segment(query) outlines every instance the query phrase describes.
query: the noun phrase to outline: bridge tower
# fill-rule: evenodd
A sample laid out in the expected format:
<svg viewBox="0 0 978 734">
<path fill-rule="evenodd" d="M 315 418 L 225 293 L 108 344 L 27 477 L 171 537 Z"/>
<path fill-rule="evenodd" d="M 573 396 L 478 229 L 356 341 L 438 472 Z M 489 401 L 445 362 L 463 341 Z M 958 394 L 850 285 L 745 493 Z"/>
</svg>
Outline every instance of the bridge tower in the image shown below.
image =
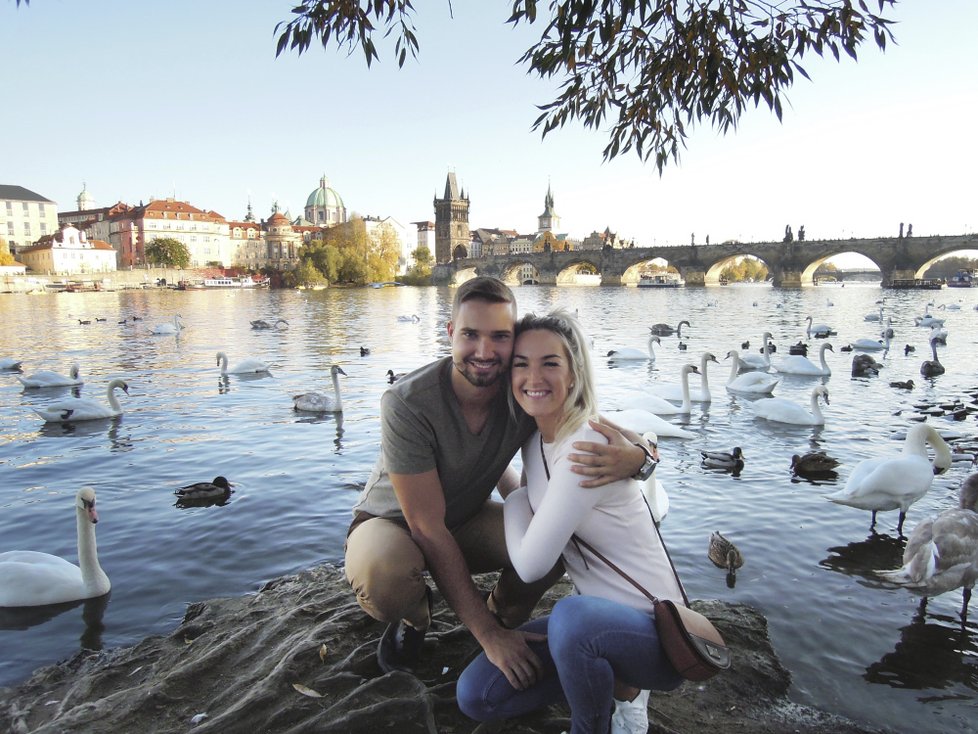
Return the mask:
<svg viewBox="0 0 978 734">
<path fill-rule="evenodd" d="M 455 256 L 457 249 L 461 257 L 467 257 L 470 240 L 469 217 L 469 199 L 466 195 L 464 189 L 459 189 L 454 172 L 448 172 L 443 199 L 434 198 L 435 218 L 435 258 L 437 263 L 450 262 Z"/>
</svg>

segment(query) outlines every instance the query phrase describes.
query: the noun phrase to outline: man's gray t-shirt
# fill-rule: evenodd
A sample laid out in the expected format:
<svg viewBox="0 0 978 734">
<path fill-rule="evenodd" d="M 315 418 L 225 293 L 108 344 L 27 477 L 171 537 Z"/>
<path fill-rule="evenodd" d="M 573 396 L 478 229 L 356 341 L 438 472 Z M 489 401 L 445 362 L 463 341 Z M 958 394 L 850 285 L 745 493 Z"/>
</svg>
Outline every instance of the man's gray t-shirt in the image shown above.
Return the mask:
<svg viewBox="0 0 978 734">
<path fill-rule="evenodd" d="M 486 501 L 513 457 L 535 428 L 535 422 L 517 407 L 516 418 L 512 415 L 507 400 L 508 382 L 503 380 L 481 433 L 473 434 L 469 430 L 451 385 L 452 360 L 447 357 L 419 369 L 402 378 L 383 394 L 381 401 L 382 443 L 378 460 L 354 509 L 383 517 L 404 517 L 387 473 L 416 474 L 436 469 L 445 495 L 447 528 L 453 529 L 472 517 Z"/>
</svg>

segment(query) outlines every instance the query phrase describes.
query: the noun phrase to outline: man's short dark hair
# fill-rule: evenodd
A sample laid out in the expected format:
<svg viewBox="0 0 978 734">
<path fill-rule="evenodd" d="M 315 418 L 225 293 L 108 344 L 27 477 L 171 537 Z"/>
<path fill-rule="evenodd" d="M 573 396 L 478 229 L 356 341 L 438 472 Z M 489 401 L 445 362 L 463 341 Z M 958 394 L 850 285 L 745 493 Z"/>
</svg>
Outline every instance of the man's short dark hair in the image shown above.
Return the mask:
<svg viewBox="0 0 978 734">
<path fill-rule="evenodd" d="M 456 318 L 459 309 L 462 304 L 471 300 L 480 300 L 490 303 L 508 303 L 513 305 L 515 320 L 515 297 L 511 289 L 498 278 L 486 276 L 478 276 L 467 281 L 458 287 L 454 297 L 452 311 L 452 320 Z"/>
</svg>

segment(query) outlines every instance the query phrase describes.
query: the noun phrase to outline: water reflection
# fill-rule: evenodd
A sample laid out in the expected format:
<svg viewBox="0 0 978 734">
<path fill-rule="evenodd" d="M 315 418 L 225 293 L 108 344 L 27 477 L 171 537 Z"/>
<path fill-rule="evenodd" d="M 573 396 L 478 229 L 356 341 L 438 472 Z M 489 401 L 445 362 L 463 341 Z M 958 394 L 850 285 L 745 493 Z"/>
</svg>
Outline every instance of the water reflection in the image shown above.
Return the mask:
<svg viewBox="0 0 978 734">
<path fill-rule="evenodd" d="M 81 649 L 92 650 L 101 650 L 103 646 L 102 636 L 105 629 L 103 618 L 111 597 L 111 592 L 96 598 L 41 606 L 12 608 L 8 607 L 0 607 L 0 630 L 25 630 L 48 622 L 66 612 L 82 606 L 81 616 L 84 628 L 79 638 Z"/>
<path fill-rule="evenodd" d="M 111 418 L 73 422 L 45 422 L 38 430 L 40 435 L 51 438 L 62 437 L 92 437 L 105 433 L 113 451 L 129 451 L 133 446 L 130 434 L 119 435 L 123 419 L 121 415 Z"/>
<path fill-rule="evenodd" d="M 883 587 L 884 585 L 875 572 L 880 569 L 895 568 L 901 566 L 905 539 L 873 532 L 866 540 L 851 542 L 844 546 L 829 547 L 828 551 L 831 555 L 819 562 L 819 566 L 850 576 L 858 576 L 874 583 L 868 585 Z"/>
<path fill-rule="evenodd" d="M 900 638 L 892 652 L 887 653 L 878 661 L 868 666 L 862 676 L 867 682 L 898 688 L 919 690 L 928 689 L 948 689 L 958 683 L 972 690 L 978 690 L 978 667 L 973 662 L 978 655 L 978 645 L 975 638 L 978 628 L 973 624 L 960 623 L 955 618 L 940 614 L 926 615 L 926 599 L 922 599 L 909 625 L 900 628 Z M 952 694 L 940 698 L 963 698 L 963 694 Z"/>
</svg>

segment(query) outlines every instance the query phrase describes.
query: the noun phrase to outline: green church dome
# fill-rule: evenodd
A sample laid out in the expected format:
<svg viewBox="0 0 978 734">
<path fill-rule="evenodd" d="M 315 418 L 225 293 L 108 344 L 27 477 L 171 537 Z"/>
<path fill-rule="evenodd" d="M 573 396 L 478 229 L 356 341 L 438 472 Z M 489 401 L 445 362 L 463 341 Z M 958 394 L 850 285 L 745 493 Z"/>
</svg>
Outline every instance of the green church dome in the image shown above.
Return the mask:
<svg viewBox="0 0 978 734">
<path fill-rule="evenodd" d="M 338 192 L 334 189 L 329 187 L 327 178 L 323 176 L 320 181 L 320 186 L 309 194 L 306 204 L 306 208 L 327 208 L 340 209 L 344 208 L 343 200 Z"/>
</svg>

